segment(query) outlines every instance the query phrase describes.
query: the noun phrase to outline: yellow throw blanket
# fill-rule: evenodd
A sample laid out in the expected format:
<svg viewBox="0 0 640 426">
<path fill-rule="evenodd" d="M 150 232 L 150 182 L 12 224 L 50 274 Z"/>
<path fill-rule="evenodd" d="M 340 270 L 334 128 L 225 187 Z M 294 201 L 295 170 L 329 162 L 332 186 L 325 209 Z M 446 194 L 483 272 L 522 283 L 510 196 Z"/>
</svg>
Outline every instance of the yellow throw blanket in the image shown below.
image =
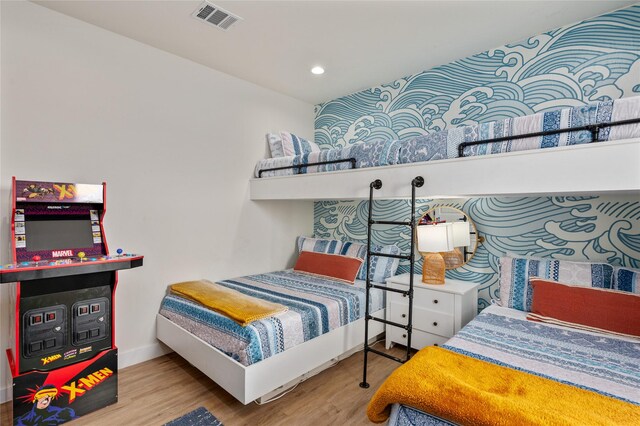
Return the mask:
<svg viewBox="0 0 640 426">
<path fill-rule="evenodd" d="M 170 291 L 179 296 L 196 302 L 217 312 L 226 316 L 244 327 L 254 321 L 269 317 L 289 310 L 286 306 L 256 298 L 207 280 L 200 280 L 187 282 L 177 283 L 170 286 Z"/>
<path fill-rule="evenodd" d="M 431 414 L 462 425 L 640 425 L 640 407 L 632 404 L 548 379 L 476 359 L 437 347 L 427 347 L 416 354 L 411 360 L 394 371 L 375 393 L 368 406 L 367 415 L 372 422 L 381 423 L 389 417 L 391 404 L 398 403 L 414 407 Z"/>
</svg>

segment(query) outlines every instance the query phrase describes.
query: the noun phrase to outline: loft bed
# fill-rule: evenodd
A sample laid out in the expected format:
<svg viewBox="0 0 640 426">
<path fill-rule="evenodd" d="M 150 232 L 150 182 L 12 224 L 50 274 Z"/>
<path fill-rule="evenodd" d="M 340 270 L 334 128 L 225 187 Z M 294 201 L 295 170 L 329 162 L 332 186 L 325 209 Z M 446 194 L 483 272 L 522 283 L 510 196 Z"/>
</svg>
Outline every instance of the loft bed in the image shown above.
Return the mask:
<svg viewBox="0 0 640 426">
<path fill-rule="evenodd" d="M 423 198 L 446 198 L 518 195 L 522 196 L 598 194 L 607 193 L 627 194 L 640 192 L 640 97 L 635 97 L 482 124 L 475 126 L 467 126 L 423 136 L 407 141 L 377 141 L 370 144 L 376 156 L 371 156 L 365 148 L 366 144 L 356 144 L 351 147 L 308 154 L 263 160 L 256 166 L 255 178 L 250 180 L 250 196 L 252 200 L 287 200 L 366 199 L 368 195 L 367 183 L 380 178 L 386 183 L 380 192 L 381 198 L 408 198 L 406 183 L 418 174 L 425 178 L 425 183 L 415 194 Z"/>
</svg>

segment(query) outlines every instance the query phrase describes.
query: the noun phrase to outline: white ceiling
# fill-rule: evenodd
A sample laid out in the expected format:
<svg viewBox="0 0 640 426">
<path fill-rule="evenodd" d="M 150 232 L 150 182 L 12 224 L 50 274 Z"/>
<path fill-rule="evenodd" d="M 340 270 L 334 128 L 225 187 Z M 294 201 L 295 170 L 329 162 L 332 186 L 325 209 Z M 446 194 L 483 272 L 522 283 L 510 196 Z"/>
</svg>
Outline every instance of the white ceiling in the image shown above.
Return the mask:
<svg viewBox="0 0 640 426">
<path fill-rule="evenodd" d="M 212 1 L 217 5 L 245 19 L 226 32 L 190 17 L 202 1 L 55 1 L 36 1 L 41 5 L 212 68 L 313 104 L 319 103 L 384 83 L 501 45 L 635 3 L 631 1 L 313 1 Z M 327 69 L 323 76 L 313 76 L 309 68 L 319 63 Z"/>
</svg>

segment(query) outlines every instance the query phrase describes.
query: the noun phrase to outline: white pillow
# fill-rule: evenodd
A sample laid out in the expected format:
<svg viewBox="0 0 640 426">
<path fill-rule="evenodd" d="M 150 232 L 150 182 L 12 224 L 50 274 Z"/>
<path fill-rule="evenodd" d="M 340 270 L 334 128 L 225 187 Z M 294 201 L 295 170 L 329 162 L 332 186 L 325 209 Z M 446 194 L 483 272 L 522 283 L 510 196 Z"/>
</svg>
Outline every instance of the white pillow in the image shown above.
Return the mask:
<svg viewBox="0 0 640 426">
<path fill-rule="evenodd" d="M 272 158 L 301 155 L 321 151 L 320 147 L 315 143 L 288 132 L 281 131 L 279 135 L 268 133 L 267 138 L 271 152 Z"/>
<path fill-rule="evenodd" d="M 271 154 L 271 158 L 275 158 L 284 157 L 284 154 L 282 148 L 282 140 L 279 134 L 267 133 L 266 138 L 269 148 Z"/>
</svg>

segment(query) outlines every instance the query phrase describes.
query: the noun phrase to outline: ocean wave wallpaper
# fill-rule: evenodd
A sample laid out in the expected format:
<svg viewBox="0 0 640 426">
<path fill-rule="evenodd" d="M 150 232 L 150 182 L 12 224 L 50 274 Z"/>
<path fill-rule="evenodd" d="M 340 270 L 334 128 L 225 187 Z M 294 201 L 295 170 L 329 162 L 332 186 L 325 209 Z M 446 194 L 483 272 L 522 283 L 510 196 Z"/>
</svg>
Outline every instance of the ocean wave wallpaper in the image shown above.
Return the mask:
<svg viewBox="0 0 640 426">
<path fill-rule="evenodd" d="M 632 196 L 587 197 L 510 197 L 449 200 L 417 200 L 417 214 L 421 215 L 431 208 L 438 206 L 448 206 L 462 209 L 470 218 L 485 241 L 479 244 L 474 256 L 465 266 L 447 271 L 447 277 L 480 283 L 479 296 L 479 309 L 485 308 L 493 299 L 498 298 L 498 259 L 506 253 L 536 257 L 585 261 L 600 261 L 640 269 L 640 198 Z M 315 203 L 314 219 L 314 234 L 319 237 L 366 242 L 367 230 L 368 201 L 323 201 Z M 372 236 L 373 243 L 382 245 L 397 244 L 405 253 L 409 253 L 411 237 L 408 227 L 392 226 L 376 226 Z M 374 219 L 405 221 L 410 218 L 410 200 L 381 200 L 373 202 Z M 409 272 L 408 262 L 402 260 L 399 272 Z M 417 254 L 416 273 L 421 274 L 422 261 Z"/>
<path fill-rule="evenodd" d="M 406 77 L 316 106 L 315 140 L 322 148 L 341 147 L 358 142 L 382 139 L 404 139 L 455 127 L 525 115 L 602 100 L 612 100 L 640 94 L 640 4 L 564 27 Z M 640 199 L 629 196 L 585 197 L 491 198 L 439 201 L 419 200 L 419 214 L 436 205 L 448 205 L 462 209 L 470 216 L 485 239 L 470 262 L 463 267 L 447 272 L 448 277 L 480 283 L 479 308 L 487 306 L 498 295 L 497 266 L 499 257 L 508 252 L 522 255 L 580 260 L 605 260 L 613 264 L 640 269 Z M 315 203 L 314 230 L 316 236 L 366 241 L 368 201 L 323 201 Z M 408 220 L 410 201 L 398 200 L 375 201 L 374 210 L 377 218 L 387 220 Z M 373 234 L 374 242 L 381 244 L 396 244 L 408 250 L 410 238 L 405 229 L 386 227 Z M 408 264 L 401 264 L 402 271 L 408 271 Z"/>
<path fill-rule="evenodd" d="M 503 46 L 357 93 L 336 99 L 316 106 L 315 141 L 323 148 L 340 147 L 357 142 L 381 139 L 405 139 L 453 127 L 509 118 L 565 107 L 584 105 L 591 102 L 616 99 L 640 94 L 640 4 L 531 37 L 524 41 Z"/>
</svg>

